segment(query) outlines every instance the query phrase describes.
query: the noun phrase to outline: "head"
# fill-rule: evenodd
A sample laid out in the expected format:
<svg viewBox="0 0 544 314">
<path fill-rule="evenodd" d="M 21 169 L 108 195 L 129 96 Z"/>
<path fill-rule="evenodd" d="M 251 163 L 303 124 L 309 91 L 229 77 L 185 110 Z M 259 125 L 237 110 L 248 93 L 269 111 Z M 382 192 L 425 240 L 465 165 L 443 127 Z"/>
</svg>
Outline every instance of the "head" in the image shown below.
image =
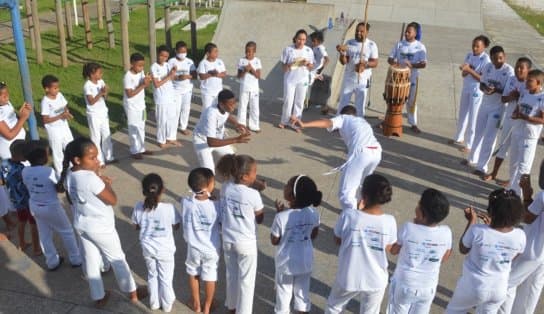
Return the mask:
<svg viewBox="0 0 544 314">
<path fill-rule="evenodd" d="M 256 168 L 257 164 L 255 159 L 248 155 L 241 155 L 229 154 L 222 157 L 218 162 L 216 166 L 216 172 L 219 177 L 224 180 L 231 180 L 238 184 L 243 184 L 249 186 L 253 184 L 256 178 Z"/>
<path fill-rule="evenodd" d="M 422 194 L 420 200 L 416 209 L 416 220 L 426 225 L 432 225 L 437 224 L 446 218 L 449 213 L 449 203 L 447 199 L 444 194 L 437 190 L 431 188 L 425 190 Z"/>
<path fill-rule="evenodd" d="M 388 180 L 384 176 L 377 174 L 373 174 L 368 176 L 364 179 L 361 191 L 361 195 L 364 202 L 366 208 L 382 205 L 387 203 L 391 201 L 392 193 L 392 187 Z"/>
<path fill-rule="evenodd" d="M 94 62 L 90 62 L 83 65 L 83 69 L 82 74 L 85 79 L 96 80 L 102 79 L 103 71 L 103 70 L 100 64 Z"/>
<path fill-rule="evenodd" d="M 541 91 L 544 81 L 544 72 L 540 70 L 536 69 L 532 69 L 534 70 L 529 71 L 527 75 L 526 87 L 530 93 L 536 93 Z"/>
<path fill-rule="evenodd" d="M 9 148 L 12 157 L 10 158 L 14 161 L 18 161 L 18 162 L 26 160 L 26 156 L 28 153 L 29 146 L 27 141 L 20 139 L 19 139 L 12 142 Z"/>
<path fill-rule="evenodd" d="M 410 22 L 406 27 L 404 35 L 405 35 L 405 40 L 410 42 L 416 40 L 419 32 L 420 32 L 420 24 L 416 22 Z"/>
<path fill-rule="evenodd" d="M 316 31 L 310 34 L 310 39 L 313 47 L 316 47 L 320 45 L 324 42 L 324 35 L 322 31 Z"/>
<path fill-rule="evenodd" d="M 491 224 L 489 225 L 493 228 L 504 228 L 516 226 L 520 222 L 524 210 L 522 202 L 519 196 L 512 190 L 499 189 L 490 193 L 488 198 L 489 202 L 487 211 L 491 219 Z"/>
<path fill-rule="evenodd" d="M 166 45 L 162 45 L 158 47 L 157 48 L 157 62 L 160 64 L 167 62 L 170 56 L 170 50 Z"/>
<path fill-rule="evenodd" d="M 370 24 L 363 22 L 361 22 L 357 24 L 355 31 L 355 38 L 357 41 L 362 42 L 363 38 L 367 38 L 366 37 L 370 28 Z"/>
<path fill-rule="evenodd" d="M 188 49 L 187 46 L 187 44 L 183 41 L 178 41 L 175 46 L 176 56 L 178 59 L 182 60 L 186 58 Z"/>
<path fill-rule="evenodd" d="M 506 58 L 504 50 L 501 46 L 493 46 L 490 51 L 490 52 L 491 61 L 493 64 L 497 69 L 501 67 L 506 62 Z"/>
<path fill-rule="evenodd" d="M 249 60 L 253 59 L 255 56 L 257 46 L 255 42 L 254 41 L 250 41 L 246 43 L 245 48 L 245 57 Z"/>
<path fill-rule="evenodd" d="M 295 48 L 299 49 L 303 48 L 307 40 L 307 32 L 303 29 L 299 29 L 295 34 L 293 38 L 293 42 L 295 46 Z"/>
<path fill-rule="evenodd" d="M 164 190 L 164 186 L 162 178 L 158 174 L 154 173 L 147 174 L 142 180 L 142 192 L 145 197 L 144 204 L 144 211 L 150 211 L 155 209 L 160 199 L 160 196 Z"/>
<path fill-rule="evenodd" d="M 133 53 L 130 57 L 130 63 L 131 65 L 130 70 L 134 73 L 138 73 L 143 71 L 145 66 L 145 60 L 144 56 L 140 53 Z"/>
<path fill-rule="evenodd" d="M 475 37 L 472 42 L 472 51 L 474 55 L 478 55 L 484 52 L 487 47 L 489 46 L 490 42 L 489 38 L 483 35 L 478 35 L 480 36 Z"/>
<path fill-rule="evenodd" d="M 47 141 L 43 140 L 34 140 L 29 143 L 29 148 L 26 155 L 26 160 L 33 166 L 39 166 L 46 165 L 48 161 L 49 147 Z"/>
<path fill-rule="evenodd" d="M 529 58 L 525 57 L 520 57 L 516 62 L 514 70 L 515 70 L 515 74 L 518 80 L 523 81 L 527 79 L 527 76 L 532 66 L 532 62 Z"/>
<path fill-rule="evenodd" d="M 218 58 L 218 48 L 216 44 L 212 43 L 207 43 L 204 48 L 204 49 L 206 56 L 207 59 L 213 61 Z"/>
<path fill-rule="evenodd" d="M 351 105 L 346 105 L 341 109 L 340 114 L 349 115 L 357 116 L 356 115 L 357 111 L 355 107 Z"/>
<path fill-rule="evenodd" d="M 236 107 L 236 99 L 234 94 L 231 90 L 223 89 L 218 95 L 218 106 L 221 111 L 230 113 L 234 112 L 234 111 Z"/>
<path fill-rule="evenodd" d="M 62 165 L 62 169 L 60 178 L 57 184 L 57 192 L 64 192 L 64 183 L 70 163 L 73 165 L 72 171 L 83 170 L 87 170 L 97 172 L 100 165 L 98 158 L 98 151 L 94 143 L 88 138 L 84 137 L 80 137 L 67 144 L 64 151 L 64 157 Z"/>
<path fill-rule="evenodd" d="M 5 105 L 7 105 L 9 102 L 9 93 L 7 84 L 4 82 L 0 82 L 0 106 Z"/>
<path fill-rule="evenodd" d="M 284 188 L 284 197 L 290 204 L 291 208 L 302 208 L 310 206 L 319 206 L 322 200 L 322 192 L 318 190 L 316 185 L 314 181 L 309 177 L 301 174 L 290 178 Z"/>
<path fill-rule="evenodd" d="M 193 169 L 189 174 L 188 179 L 188 184 L 194 194 L 198 195 L 211 194 L 215 187 L 215 180 L 213 171 L 210 169 L 202 167 Z"/>
<path fill-rule="evenodd" d="M 54 97 L 56 97 L 60 90 L 60 86 L 59 79 L 56 77 L 52 75 L 48 74 L 49 75 L 45 75 L 42 79 L 42 86 L 47 96 Z"/>
</svg>

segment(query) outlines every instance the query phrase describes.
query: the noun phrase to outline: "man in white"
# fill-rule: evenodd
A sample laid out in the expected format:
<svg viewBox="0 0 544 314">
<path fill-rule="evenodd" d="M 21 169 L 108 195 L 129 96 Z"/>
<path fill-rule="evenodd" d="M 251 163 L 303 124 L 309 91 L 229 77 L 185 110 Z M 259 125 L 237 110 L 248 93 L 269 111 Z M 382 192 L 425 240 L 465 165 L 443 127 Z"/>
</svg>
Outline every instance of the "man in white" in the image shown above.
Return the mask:
<svg viewBox="0 0 544 314">
<path fill-rule="evenodd" d="M 187 58 L 187 46 L 185 42 L 181 41 L 176 43 L 176 56 L 168 61 L 171 67 L 176 67 L 176 75 L 173 82 L 174 88 L 174 95 L 176 106 L 176 117 L 179 117 L 179 126 L 183 135 L 188 135 L 191 133 L 187 128 L 189 119 L 193 85 L 191 80 L 196 77 L 196 69 L 193 61 L 189 58 Z"/>
</svg>

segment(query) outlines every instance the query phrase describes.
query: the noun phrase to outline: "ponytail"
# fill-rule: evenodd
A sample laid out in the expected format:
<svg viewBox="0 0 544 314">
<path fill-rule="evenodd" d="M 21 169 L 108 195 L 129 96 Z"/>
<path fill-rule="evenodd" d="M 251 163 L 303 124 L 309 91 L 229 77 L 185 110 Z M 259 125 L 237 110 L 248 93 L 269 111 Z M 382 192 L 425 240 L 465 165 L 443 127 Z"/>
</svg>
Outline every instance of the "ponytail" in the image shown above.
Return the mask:
<svg viewBox="0 0 544 314">
<path fill-rule="evenodd" d="M 150 211 L 154 210 L 157 206 L 159 201 L 160 196 L 164 188 L 163 180 L 158 174 L 154 173 L 150 173 L 143 178 L 142 183 L 142 192 L 145 197 L 144 204 L 144 211 Z"/>
<path fill-rule="evenodd" d="M 216 166 L 216 172 L 221 180 L 231 180 L 239 184 L 244 174 L 248 174 L 251 169 L 251 166 L 256 162 L 254 158 L 248 155 L 241 155 L 229 154 L 222 157 L 218 162 Z"/>
</svg>

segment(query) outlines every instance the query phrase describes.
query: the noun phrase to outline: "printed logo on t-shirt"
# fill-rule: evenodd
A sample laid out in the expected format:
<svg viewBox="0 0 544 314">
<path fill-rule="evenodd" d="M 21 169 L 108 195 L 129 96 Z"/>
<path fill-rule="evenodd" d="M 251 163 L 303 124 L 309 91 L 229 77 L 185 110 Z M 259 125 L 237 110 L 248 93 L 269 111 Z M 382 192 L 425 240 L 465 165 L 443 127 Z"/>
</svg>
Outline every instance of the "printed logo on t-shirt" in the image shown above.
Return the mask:
<svg viewBox="0 0 544 314">
<path fill-rule="evenodd" d="M 308 229 L 312 227 L 312 224 L 301 222 L 297 222 L 294 226 L 290 227 L 286 227 L 286 233 L 290 235 L 287 239 L 288 244 L 289 243 L 302 242 L 310 240 Z"/>
<path fill-rule="evenodd" d="M 244 217 L 241 209 L 242 205 L 250 205 L 248 204 L 243 204 L 241 203 L 237 200 L 229 198 L 226 199 L 227 206 L 226 211 L 234 217 L 240 219 L 245 219 L 245 217 Z"/>
</svg>

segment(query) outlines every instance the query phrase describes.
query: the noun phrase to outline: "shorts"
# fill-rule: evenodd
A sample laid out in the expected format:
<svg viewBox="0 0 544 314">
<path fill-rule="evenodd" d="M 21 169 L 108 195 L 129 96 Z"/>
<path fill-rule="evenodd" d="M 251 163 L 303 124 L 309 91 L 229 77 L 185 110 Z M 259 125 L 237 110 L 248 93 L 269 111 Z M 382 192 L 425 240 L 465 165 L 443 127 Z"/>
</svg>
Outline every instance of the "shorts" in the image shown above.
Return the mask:
<svg viewBox="0 0 544 314">
<path fill-rule="evenodd" d="M 208 281 L 213 282 L 217 281 L 217 272 L 219 257 L 216 252 L 212 253 L 208 253 L 202 252 L 192 246 L 188 246 L 187 251 L 187 255 L 185 263 L 187 273 L 192 276 L 200 276 L 203 281 Z"/>
<path fill-rule="evenodd" d="M 27 222 L 32 225 L 35 225 L 36 223 L 36 222 L 34 218 L 29 209 L 28 209 L 22 208 L 24 209 L 17 209 L 17 217 L 19 222 L 24 223 L 22 222 Z"/>
</svg>

